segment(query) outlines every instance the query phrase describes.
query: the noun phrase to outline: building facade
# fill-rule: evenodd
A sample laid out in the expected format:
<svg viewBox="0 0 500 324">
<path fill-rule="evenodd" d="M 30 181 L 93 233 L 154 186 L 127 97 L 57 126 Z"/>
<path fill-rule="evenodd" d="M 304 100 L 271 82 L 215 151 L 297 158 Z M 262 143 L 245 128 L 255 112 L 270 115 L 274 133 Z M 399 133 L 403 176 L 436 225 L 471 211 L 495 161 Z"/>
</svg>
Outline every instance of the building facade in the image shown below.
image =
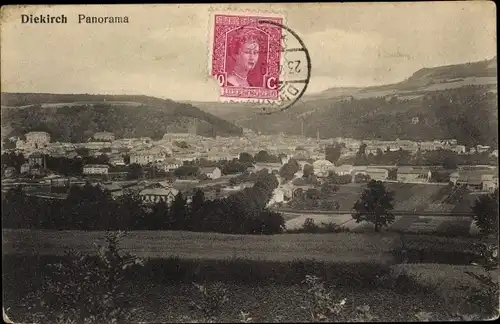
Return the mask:
<svg viewBox="0 0 500 324">
<path fill-rule="evenodd" d="M 34 132 L 30 132 L 26 134 L 25 133 L 26 141 L 26 145 L 33 148 L 39 148 L 46 147 L 50 142 L 51 138 L 49 133 L 45 132 L 40 132 L 36 131 Z"/>
<path fill-rule="evenodd" d="M 210 179 L 219 179 L 222 175 L 222 174 L 221 170 L 217 167 L 204 167 L 206 168 L 201 168 L 200 173 L 205 175 Z"/>
<path fill-rule="evenodd" d="M 93 135 L 93 139 L 95 140 L 102 141 L 110 141 L 110 142 L 115 140 L 115 136 L 113 133 L 109 132 L 97 132 Z"/>
<path fill-rule="evenodd" d="M 92 164 L 88 164 L 83 166 L 83 174 L 88 175 L 106 175 L 108 174 L 109 166 L 107 165 Z"/>
</svg>

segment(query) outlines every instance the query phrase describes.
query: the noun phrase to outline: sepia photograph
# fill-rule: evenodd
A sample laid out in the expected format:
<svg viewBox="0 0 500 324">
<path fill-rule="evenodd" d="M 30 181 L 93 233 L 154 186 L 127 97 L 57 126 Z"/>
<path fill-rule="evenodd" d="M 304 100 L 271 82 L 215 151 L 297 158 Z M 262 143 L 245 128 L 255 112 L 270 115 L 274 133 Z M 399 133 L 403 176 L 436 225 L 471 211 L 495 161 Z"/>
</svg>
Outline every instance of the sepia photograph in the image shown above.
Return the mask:
<svg viewBox="0 0 500 324">
<path fill-rule="evenodd" d="M 2 252 L 2 309 L 4 322 L 45 324 L 162 323 L 372 322 L 483 321 L 498 319 L 500 311 L 498 148 L 497 27 L 495 2 L 477 1 L 301 3 L 79 5 L 7 5 L 0 8 Z"/>
</svg>

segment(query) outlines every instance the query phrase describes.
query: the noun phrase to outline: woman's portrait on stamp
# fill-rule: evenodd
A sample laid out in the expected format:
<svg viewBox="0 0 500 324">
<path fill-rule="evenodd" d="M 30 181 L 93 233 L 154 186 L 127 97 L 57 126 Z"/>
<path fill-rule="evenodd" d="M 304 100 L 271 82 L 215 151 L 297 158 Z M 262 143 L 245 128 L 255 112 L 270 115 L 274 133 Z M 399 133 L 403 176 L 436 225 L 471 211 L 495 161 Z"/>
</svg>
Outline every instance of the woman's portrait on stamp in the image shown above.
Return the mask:
<svg viewBox="0 0 500 324">
<path fill-rule="evenodd" d="M 264 87 L 264 77 L 267 72 L 267 56 L 268 48 L 267 35 L 259 29 L 251 27 L 242 27 L 228 33 L 226 60 L 227 86 L 240 87 Z"/>
</svg>

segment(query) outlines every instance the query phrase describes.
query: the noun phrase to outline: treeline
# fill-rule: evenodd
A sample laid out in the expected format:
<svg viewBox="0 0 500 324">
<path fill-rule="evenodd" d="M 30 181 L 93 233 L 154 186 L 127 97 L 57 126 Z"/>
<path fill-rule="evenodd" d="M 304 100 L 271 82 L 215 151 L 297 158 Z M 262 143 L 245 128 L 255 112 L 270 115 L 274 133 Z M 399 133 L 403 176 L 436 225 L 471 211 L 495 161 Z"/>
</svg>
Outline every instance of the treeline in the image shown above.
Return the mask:
<svg viewBox="0 0 500 324">
<path fill-rule="evenodd" d="M 343 159 L 341 164 L 366 165 L 386 165 L 409 166 L 441 166 L 446 169 L 456 169 L 458 165 L 498 165 L 498 159 L 490 156 L 488 152 L 469 154 L 459 154 L 453 151 L 440 149 L 433 151 L 418 151 L 413 155 L 410 151 L 402 150 L 393 151 L 378 149 L 375 154 L 365 152 L 366 146 L 362 146 L 355 156 Z"/>
<path fill-rule="evenodd" d="M 2 126 L 4 119 L 8 121 L 12 131 L 7 136 L 21 136 L 31 130 L 48 131 L 54 141 L 79 143 L 87 141 L 94 133 L 104 130 L 112 131 L 118 138 L 147 137 L 160 140 L 165 133 L 187 130 L 193 120 L 199 123 L 195 133 L 204 136 L 238 136 L 242 134 L 242 129 L 229 122 L 207 113 L 188 104 L 154 98 L 146 97 L 75 95 L 53 95 L 39 96 L 27 94 L 2 94 L 2 98 L 8 98 L 7 102 L 13 104 L 35 104 L 37 105 L 20 109 L 2 109 Z M 76 102 L 79 104 L 62 107 L 41 108 L 39 104 L 48 102 Z M 139 102 L 142 106 L 136 107 L 126 103 L 112 102 L 113 101 Z M 93 101 L 88 104 L 80 101 Z M 27 96 L 26 101 L 22 96 Z"/>
<path fill-rule="evenodd" d="M 302 103 L 297 103 L 289 115 L 255 115 L 241 123 L 243 127 L 255 129 L 267 134 L 275 134 L 282 132 L 289 134 L 302 134 L 301 119 L 296 117 L 299 112 L 310 111 L 313 106 L 315 111 L 306 115 L 303 121 L 305 136 L 316 137 L 318 130 L 321 138 L 349 137 L 359 139 L 367 139 L 374 138 L 382 140 L 393 140 L 397 138 L 413 140 L 428 140 L 454 138 L 459 142 L 469 147 L 479 144 L 495 147 L 498 145 L 498 118 L 495 113 L 498 109 L 497 94 L 490 91 L 494 86 L 466 86 L 455 89 L 449 89 L 438 91 L 416 93 L 413 97 L 389 99 L 385 97 L 346 100 L 340 103 L 337 98 L 312 100 Z M 413 124 L 413 117 L 419 117 L 419 123 Z"/>
<path fill-rule="evenodd" d="M 186 196 L 179 192 L 171 203 L 161 202 L 147 206 L 137 195 L 129 194 L 113 199 L 110 193 L 100 187 L 87 184 L 82 187 L 75 186 L 71 187 L 67 198 L 63 200 L 41 198 L 28 195 L 20 188 L 12 189 L 2 195 L 2 224 L 6 228 L 54 229 L 63 230 L 176 230 L 247 234 L 273 234 L 282 232 L 284 228 L 284 220 L 281 214 L 270 211 L 266 206 L 278 184 L 276 178 L 271 175 L 264 175 L 253 186 L 226 198 L 211 200 L 206 200 L 202 191 L 197 190 L 188 204 Z"/>
</svg>

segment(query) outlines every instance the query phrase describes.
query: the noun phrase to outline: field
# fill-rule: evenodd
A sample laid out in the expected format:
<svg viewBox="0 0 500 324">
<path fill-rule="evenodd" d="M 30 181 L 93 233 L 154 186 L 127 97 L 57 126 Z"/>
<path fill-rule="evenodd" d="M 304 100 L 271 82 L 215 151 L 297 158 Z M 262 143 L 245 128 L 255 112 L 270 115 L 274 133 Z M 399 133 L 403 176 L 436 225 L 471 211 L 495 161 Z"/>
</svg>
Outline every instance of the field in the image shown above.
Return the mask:
<svg viewBox="0 0 500 324">
<path fill-rule="evenodd" d="M 454 203 L 447 202 L 446 198 L 458 194 L 456 190 L 447 185 L 425 184 L 391 183 L 386 183 L 387 188 L 394 192 L 394 211 L 406 211 L 416 213 L 436 212 L 451 213 L 471 213 L 470 207 L 477 198 L 478 193 L 460 193 L 461 197 Z M 386 229 L 393 231 L 400 231 L 414 233 L 423 233 L 445 235 L 462 235 L 466 236 L 479 234 L 477 228 L 470 217 L 452 216 L 403 216 L 396 216 L 395 222 Z M 314 214 L 302 214 L 298 213 L 285 213 L 286 229 L 299 229 L 307 218 L 313 218 L 317 224 L 333 222 L 355 232 L 366 232 L 373 231 L 374 225 L 366 222 L 356 223 L 349 213 L 336 215 Z M 355 202 L 360 197 L 364 184 L 349 184 L 339 186 L 339 190 L 330 198 L 340 203 L 340 210 L 350 211 Z"/>
<path fill-rule="evenodd" d="M 314 274 L 324 279 L 337 298 L 346 298 L 346 307 L 351 312 L 356 306 L 369 305 L 371 314 L 382 320 L 413 321 L 416 312 L 422 311 L 438 313 L 442 319 L 447 319 L 450 313 L 461 309 L 465 293 L 458 288 L 462 285 L 476 285 L 463 272 L 469 270 L 477 272 L 481 268 L 465 265 L 437 264 L 412 264 L 400 265 L 392 251 L 401 246 L 401 237 L 395 233 L 291 234 L 263 236 L 183 232 L 140 231 L 128 233 L 120 244 L 125 250 L 148 260 L 147 269 L 131 277 L 128 282 L 130 295 L 138 295 L 139 304 L 134 319 L 138 321 L 161 322 L 178 322 L 200 319 L 202 315 L 189 305 L 200 297 L 191 282 L 205 283 L 220 281 L 227 290 L 228 302 L 218 320 L 224 322 L 238 321 L 240 311 L 249 312 L 254 321 L 308 321 L 311 298 L 306 286 L 300 283 L 306 274 Z M 2 234 L 4 254 L 3 258 L 9 266 L 4 268 L 6 298 L 13 319 L 22 319 L 23 312 L 19 305 L 19 297 L 36 286 L 46 264 L 57 262 L 69 248 L 84 252 L 94 252 L 93 242 L 103 243 L 104 232 L 20 230 L 3 230 Z M 466 253 L 472 253 L 475 239 L 441 237 L 405 234 L 405 244 L 410 251 L 428 253 L 419 259 L 424 262 L 442 262 L 446 260 L 425 261 L 425 257 L 435 257 L 441 252 L 458 253 L 458 263 L 469 263 Z M 387 272 L 396 279 L 402 272 L 407 280 L 391 288 L 377 283 L 377 278 Z"/>
<path fill-rule="evenodd" d="M 298 259 L 314 259 L 322 261 L 361 262 L 375 261 L 384 263 L 393 261 L 392 250 L 401 245 L 401 235 L 388 232 L 370 233 L 304 234 L 257 235 L 238 235 L 214 233 L 204 233 L 173 231 L 134 231 L 127 234 L 122 242 L 122 248 L 141 257 L 164 258 L 175 256 L 190 259 L 205 259 L 222 260 L 234 258 L 243 258 L 249 260 L 292 261 Z M 3 254 L 33 254 L 61 256 L 69 249 L 85 252 L 94 251 L 94 243 L 103 244 L 104 232 L 29 230 L 2 230 Z M 415 234 L 405 234 L 404 239 L 407 246 L 412 249 L 425 249 L 431 251 L 438 251 L 472 253 L 472 243 L 477 242 L 474 238 L 457 238 Z"/>
<path fill-rule="evenodd" d="M 393 183 L 388 183 L 385 184 L 388 189 L 394 192 L 395 210 L 400 211 L 431 212 L 470 212 L 470 206 L 477 197 L 473 194 L 466 194 L 463 200 L 455 204 L 449 204 L 445 203 L 445 199 L 454 192 L 453 188 L 447 185 L 427 184 Z M 340 185 L 338 191 L 330 198 L 340 204 L 340 210 L 351 210 L 354 204 L 359 198 L 363 190 L 364 184 L 360 184 L 352 183 L 353 184 Z"/>
<path fill-rule="evenodd" d="M 143 231 L 135 231 L 126 236 L 122 244 L 124 249 L 142 257 L 163 258 L 173 256 L 194 259 L 198 258 L 223 259 L 238 257 L 255 260 L 267 260 L 286 261 L 298 258 L 307 258 L 327 261 L 384 260 L 389 261 L 391 257 L 390 252 L 398 236 L 381 237 L 377 235 L 328 234 L 319 236 L 312 234 L 295 234 L 260 236 L 262 235 L 236 235 L 212 233 Z M 104 232 L 65 231 L 22 230 L 3 230 L 2 240 L 4 253 L 39 253 L 43 255 L 63 255 L 64 251 L 71 248 L 81 251 L 94 251 L 93 242 L 103 242 Z"/>
</svg>

